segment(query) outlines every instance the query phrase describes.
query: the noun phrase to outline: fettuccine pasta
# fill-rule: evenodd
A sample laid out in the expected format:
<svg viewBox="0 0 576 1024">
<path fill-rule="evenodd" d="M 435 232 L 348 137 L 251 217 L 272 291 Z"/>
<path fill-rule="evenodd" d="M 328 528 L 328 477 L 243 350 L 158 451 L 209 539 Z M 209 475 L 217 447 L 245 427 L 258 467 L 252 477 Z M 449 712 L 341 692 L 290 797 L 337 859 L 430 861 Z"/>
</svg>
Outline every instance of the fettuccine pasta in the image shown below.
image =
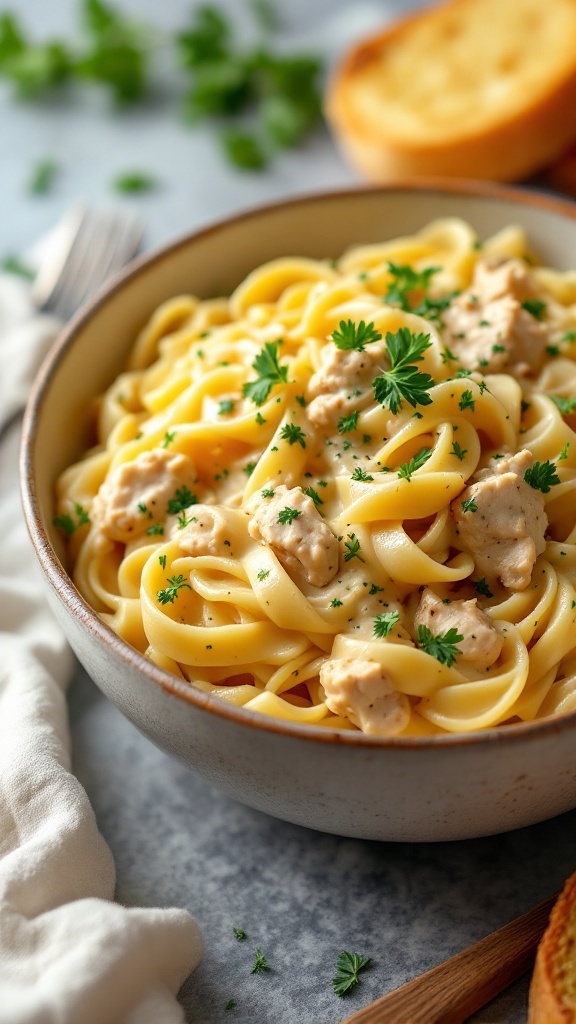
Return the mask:
<svg viewBox="0 0 576 1024">
<path fill-rule="evenodd" d="M 97 444 L 59 479 L 56 523 L 67 533 L 75 583 L 101 618 L 152 662 L 206 692 L 264 715 L 336 729 L 360 729 L 368 734 L 416 736 L 477 730 L 576 710 L 576 274 L 536 266 L 521 228 L 511 227 L 482 243 L 464 221 L 443 219 L 411 237 L 352 249 L 337 260 L 279 258 L 253 271 L 228 298 L 175 297 L 161 306 L 136 341 L 128 366 L 97 403 Z"/>
</svg>

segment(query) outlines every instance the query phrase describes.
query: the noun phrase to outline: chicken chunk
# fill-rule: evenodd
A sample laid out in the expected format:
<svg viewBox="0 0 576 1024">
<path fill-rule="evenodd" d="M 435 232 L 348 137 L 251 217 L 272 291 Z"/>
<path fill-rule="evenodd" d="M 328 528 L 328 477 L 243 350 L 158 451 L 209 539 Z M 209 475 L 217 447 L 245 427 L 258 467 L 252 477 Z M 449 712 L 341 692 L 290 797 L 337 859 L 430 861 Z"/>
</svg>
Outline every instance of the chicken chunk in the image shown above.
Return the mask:
<svg viewBox="0 0 576 1024">
<path fill-rule="evenodd" d="M 225 541 L 229 539 L 230 532 L 225 515 L 215 507 L 199 504 L 194 506 L 185 526 L 181 527 L 177 524 L 172 529 L 171 536 L 178 544 L 181 551 L 184 555 L 197 556 L 209 555 L 214 556 L 221 556 L 228 551 Z"/>
<path fill-rule="evenodd" d="M 536 558 L 546 549 L 545 534 L 548 524 L 542 493 L 529 485 L 524 479 L 524 472 L 533 462 L 532 454 L 526 449 L 515 455 L 494 461 L 490 467 L 478 473 L 476 481 L 466 488 L 451 505 L 457 533 L 463 545 L 472 554 L 478 571 L 491 577 L 498 577 L 504 586 L 515 591 L 522 590 L 528 586 Z"/>
<path fill-rule="evenodd" d="M 322 366 L 310 379 L 308 389 L 309 404 L 307 410 L 308 417 L 315 426 L 324 429 L 333 429 L 339 418 L 367 406 L 373 397 L 370 387 L 376 364 L 383 359 L 385 350 L 379 342 L 368 344 L 364 351 L 339 349 L 332 343 L 326 344 L 321 354 Z"/>
<path fill-rule="evenodd" d="M 116 467 L 101 487 L 93 503 L 91 517 L 105 535 L 112 540 L 128 543 L 136 537 L 147 532 L 152 525 L 162 522 L 167 515 L 169 502 L 179 489 L 184 498 L 189 493 L 196 480 L 194 464 L 188 456 L 158 448 L 141 453 L 134 461 L 123 463 Z"/>
<path fill-rule="evenodd" d="M 250 515 L 248 530 L 253 538 L 268 544 L 291 576 L 304 579 L 313 586 L 322 587 L 331 581 L 338 571 L 339 563 L 339 547 L 337 539 L 320 515 L 312 499 L 303 493 L 300 488 L 291 488 L 281 485 L 275 488 L 271 498 L 262 498 L 259 493 L 253 497 L 246 508 Z"/>
<path fill-rule="evenodd" d="M 366 734 L 383 736 L 398 734 L 407 725 L 410 714 L 408 701 L 405 696 L 395 691 L 386 672 L 377 662 L 351 658 L 328 660 L 320 668 L 320 681 L 325 693 L 326 704 L 333 713 L 347 718 Z"/>
<path fill-rule="evenodd" d="M 491 373 L 507 370 L 518 376 L 538 372 L 542 364 L 549 339 L 547 327 L 522 305 L 528 299 L 537 297 L 533 279 L 522 261 L 514 259 L 502 263 L 486 260 L 477 262 L 472 285 L 453 301 L 443 315 L 445 342 L 463 368 Z"/>
<path fill-rule="evenodd" d="M 503 637 L 498 633 L 489 617 L 477 605 L 477 599 L 465 600 L 453 600 L 446 605 L 431 589 L 426 588 L 423 593 L 415 615 L 414 623 L 416 628 L 421 625 L 426 627 L 435 635 L 444 634 L 454 627 L 464 639 L 456 644 L 460 653 L 457 657 L 457 662 L 469 665 L 479 671 L 487 670 L 499 657 L 503 644 Z"/>
</svg>

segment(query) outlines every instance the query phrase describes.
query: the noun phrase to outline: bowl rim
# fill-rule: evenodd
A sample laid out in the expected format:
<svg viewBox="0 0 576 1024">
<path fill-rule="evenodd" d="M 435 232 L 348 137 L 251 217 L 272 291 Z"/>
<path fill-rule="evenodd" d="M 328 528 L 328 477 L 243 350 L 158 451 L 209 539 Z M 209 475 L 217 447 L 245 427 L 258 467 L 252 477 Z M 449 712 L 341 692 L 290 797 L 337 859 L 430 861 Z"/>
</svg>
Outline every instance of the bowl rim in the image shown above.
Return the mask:
<svg viewBox="0 0 576 1024">
<path fill-rule="evenodd" d="M 341 730 L 269 717 L 232 704 L 199 690 L 156 665 L 118 636 L 85 601 L 57 556 L 42 522 L 39 501 L 33 472 L 36 438 L 43 404 L 59 365 L 78 334 L 108 300 L 141 274 L 179 250 L 228 228 L 281 209 L 369 194 L 387 194 L 397 192 L 414 192 L 422 194 L 453 194 L 489 200 L 503 200 L 522 207 L 536 207 L 576 221 L 576 202 L 522 186 L 512 186 L 470 179 L 424 177 L 395 179 L 380 185 L 362 185 L 303 193 L 244 208 L 237 212 L 212 221 L 138 257 L 76 313 L 57 336 L 35 377 L 24 415 L 20 449 L 21 495 L 25 521 L 38 561 L 49 584 L 66 607 L 96 639 L 107 647 L 128 667 L 141 673 L 166 694 L 232 723 L 295 739 L 354 748 L 423 751 L 474 747 L 556 736 L 576 727 L 576 710 L 548 718 L 497 726 L 472 732 L 413 737 L 392 736 L 388 737 L 370 736 L 358 731 Z"/>
</svg>

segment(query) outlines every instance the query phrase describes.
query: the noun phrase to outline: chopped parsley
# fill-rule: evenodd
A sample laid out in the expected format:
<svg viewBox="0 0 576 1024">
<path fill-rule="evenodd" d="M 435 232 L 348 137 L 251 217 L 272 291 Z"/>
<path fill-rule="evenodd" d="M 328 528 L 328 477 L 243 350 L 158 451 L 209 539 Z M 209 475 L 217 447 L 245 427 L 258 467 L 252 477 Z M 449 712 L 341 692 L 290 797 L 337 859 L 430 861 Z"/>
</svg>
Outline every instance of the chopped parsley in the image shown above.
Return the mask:
<svg viewBox="0 0 576 1024">
<path fill-rule="evenodd" d="M 461 507 L 465 513 L 468 512 L 472 513 L 477 511 L 478 507 L 473 497 L 471 497 L 461 502 Z"/>
<path fill-rule="evenodd" d="M 233 930 L 235 938 L 240 941 L 244 940 L 246 938 L 246 934 L 244 930 L 235 928 Z"/>
<path fill-rule="evenodd" d="M 288 368 L 287 364 L 280 364 L 278 360 L 278 348 L 279 342 L 266 342 L 263 349 L 255 358 L 252 367 L 257 373 L 259 378 L 255 381 L 247 382 L 243 385 L 243 397 L 250 398 L 258 406 L 262 405 L 268 397 L 274 385 L 280 383 L 287 383 Z"/>
<path fill-rule="evenodd" d="M 302 408 L 305 408 L 307 403 L 304 395 L 298 395 L 294 397 L 296 398 L 296 400 Z"/>
<path fill-rule="evenodd" d="M 417 405 L 429 405 L 433 401 L 427 391 L 434 386 L 434 379 L 428 374 L 420 371 L 414 363 L 422 360 L 423 354 L 430 346 L 430 336 L 422 334 L 415 335 L 406 327 L 400 329 L 394 334 L 387 332 L 386 337 L 386 345 L 390 362 L 390 370 L 384 372 L 373 380 L 373 384 L 376 401 L 396 414 L 405 399 L 413 408 Z"/>
<path fill-rule="evenodd" d="M 280 436 L 283 440 L 287 440 L 291 446 L 298 442 L 302 448 L 306 448 L 306 436 L 301 427 L 292 423 L 286 423 L 280 432 Z"/>
<path fill-rule="evenodd" d="M 22 277 L 27 280 L 33 280 L 36 275 L 35 270 L 25 264 L 17 257 L 13 255 L 7 255 L 0 260 L 0 269 L 2 272 Z"/>
<path fill-rule="evenodd" d="M 478 593 L 488 598 L 492 598 L 493 594 L 488 585 L 485 578 L 482 578 L 476 581 L 473 581 L 475 589 Z"/>
<path fill-rule="evenodd" d="M 285 525 L 289 525 L 302 514 L 301 511 L 290 507 L 286 507 L 279 511 L 277 520 L 278 524 Z"/>
<path fill-rule="evenodd" d="M 463 411 L 467 408 L 470 408 L 473 412 L 475 409 L 475 401 L 472 392 L 469 390 L 465 390 L 462 394 L 459 404 L 460 409 Z"/>
<path fill-rule="evenodd" d="M 176 489 L 174 496 L 168 501 L 167 510 L 169 514 L 177 514 L 186 509 L 192 505 L 197 504 L 197 498 L 189 489 L 185 484 L 182 488 Z"/>
<path fill-rule="evenodd" d="M 166 555 L 160 555 L 158 558 L 159 563 L 162 568 L 165 569 L 166 565 L 167 557 Z"/>
<path fill-rule="evenodd" d="M 558 461 L 562 461 L 567 459 L 569 450 L 572 442 L 566 442 L 560 453 L 558 457 Z"/>
<path fill-rule="evenodd" d="M 370 482 L 374 480 L 373 476 L 368 473 L 359 466 L 356 466 L 351 476 L 351 479 L 357 481 Z"/>
<path fill-rule="evenodd" d="M 37 163 L 33 169 L 31 177 L 28 184 L 28 193 L 35 195 L 44 195 L 50 191 L 58 174 L 59 166 L 55 160 L 46 159 Z"/>
<path fill-rule="evenodd" d="M 337 598 L 333 598 L 331 602 L 330 603 L 330 607 L 341 607 L 343 603 L 341 599 Z"/>
<path fill-rule="evenodd" d="M 539 490 L 543 493 L 548 493 L 552 486 L 562 483 L 556 472 L 556 465 L 549 460 L 542 463 L 538 461 L 534 462 L 533 466 L 526 469 L 523 476 L 525 481 L 533 488 Z"/>
<path fill-rule="evenodd" d="M 269 498 L 273 497 L 274 491 L 274 490 L 269 488 L 265 488 L 263 489 L 262 489 L 261 493 L 264 498 Z"/>
<path fill-rule="evenodd" d="M 560 350 L 558 346 L 553 344 L 546 345 L 546 352 L 550 357 L 555 358 L 560 355 Z"/>
<path fill-rule="evenodd" d="M 398 622 L 400 618 L 400 614 L 398 610 L 393 610 L 388 612 L 377 615 L 374 620 L 374 626 L 373 635 L 378 638 L 386 638 L 393 628 Z"/>
<path fill-rule="evenodd" d="M 506 347 L 498 343 L 496 343 L 492 345 L 492 353 L 497 354 L 506 352 Z"/>
<path fill-rule="evenodd" d="M 382 336 L 375 328 L 374 322 L 370 322 L 367 326 L 363 319 L 357 326 L 350 318 L 348 321 L 341 320 L 338 328 L 333 331 L 332 340 L 338 349 L 343 350 L 352 350 L 363 351 L 366 344 L 380 340 Z"/>
<path fill-rule="evenodd" d="M 452 443 L 452 450 L 450 454 L 452 454 L 458 458 L 461 462 L 467 454 L 467 449 L 462 449 L 459 443 L 457 441 Z"/>
<path fill-rule="evenodd" d="M 255 951 L 254 960 L 251 970 L 252 974 L 264 973 L 271 970 L 266 958 L 260 949 L 258 947 Z"/>
<path fill-rule="evenodd" d="M 350 415 L 340 418 L 337 425 L 337 429 L 340 434 L 352 431 L 356 429 L 359 412 L 355 409 Z"/>
<path fill-rule="evenodd" d="M 434 657 L 437 661 L 450 667 L 461 652 L 456 645 L 464 639 L 463 635 L 459 634 L 454 626 L 442 635 L 434 635 L 428 627 L 420 624 L 417 636 L 420 647 L 428 654 Z"/>
<path fill-rule="evenodd" d="M 147 530 L 147 534 L 152 536 L 157 535 L 163 536 L 164 532 L 164 525 L 161 523 L 157 523 L 151 525 Z"/>
<path fill-rule="evenodd" d="M 537 298 L 529 298 L 521 303 L 522 308 L 532 315 L 536 320 L 541 321 L 546 313 L 546 302 Z"/>
<path fill-rule="evenodd" d="M 262 569 L 258 571 L 257 576 L 258 581 L 262 581 L 266 579 L 270 572 L 270 570 L 264 570 Z M 242 937 L 242 938 L 246 936 L 243 933 L 242 936 L 237 935 L 236 937 L 238 938 Z"/>
<path fill-rule="evenodd" d="M 178 521 L 178 528 L 183 529 L 191 523 L 193 522 L 197 522 L 197 518 L 194 516 L 187 517 L 184 510 L 179 516 Z"/>
<path fill-rule="evenodd" d="M 347 535 L 347 539 L 344 543 L 344 547 L 346 548 L 346 552 L 344 556 L 344 561 L 347 562 L 356 557 L 361 561 L 364 562 L 363 558 L 360 554 L 361 547 L 359 541 L 354 533 L 352 533 Z"/>
<path fill-rule="evenodd" d="M 257 466 L 257 462 L 248 462 L 243 468 L 243 472 L 249 477 L 251 476 Z"/>
<path fill-rule="evenodd" d="M 162 443 L 162 447 L 166 449 L 174 440 L 176 436 L 176 431 L 172 432 L 166 432 Z"/>
<path fill-rule="evenodd" d="M 267 422 L 266 421 L 266 420 L 258 410 L 258 412 L 255 417 L 255 421 L 258 425 L 262 425 Z"/>
<path fill-rule="evenodd" d="M 371 958 L 344 951 L 339 954 L 336 964 L 336 974 L 332 981 L 334 992 L 337 996 L 343 997 L 360 983 L 359 972 L 371 965 Z"/>
<path fill-rule="evenodd" d="M 235 1008 L 237 1005 L 236 1001 L 233 999 L 229 999 L 224 1008 L 225 1012 L 229 1011 Z"/>
<path fill-rule="evenodd" d="M 112 186 L 115 191 L 126 194 L 141 194 L 153 191 L 158 187 L 158 181 L 153 175 L 139 171 L 129 171 L 120 174 L 113 179 Z"/>
<path fill-rule="evenodd" d="M 431 455 L 433 451 L 429 448 L 423 448 L 408 462 L 401 464 L 398 470 L 398 478 L 407 480 L 409 483 L 413 473 L 424 465 Z"/>
<path fill-rule="evenodd" d="M 303 488 L 303 493 L 310 497 L 316 506 L 320 505 L 324 503 L 320 497 L 318 493 L 312 486 L 307 486 L 309 487 Z"/>
<path fill-rule="evenodd" d="M 236 404 L 234 400 L 230 399 L 223 399 L 219 401 L 218 411 L 218 415 L 224 415 L 229 414 L 233 412 Z"/>
<path fill-rule="evenodd" d="M 88 514 L 80 503 L 74 502 L 74 511 L 76 518 L 76 523 L 69 514 L 64 514 L 60 516 L 54 517 L 53 521 L 54 525 L 60 528 L 67 536 L 71 536 L 78 527 L 90 524 L 90 519 Z"/>
<path fill-rule="evenodd" d="M 576 411 L 576 397 L 568 397 L 557 395 L 549 395 L 551 399 L 560 411 L 562 415 L 569 415 Z"/>
<path fill-rule="evenodd" d="M 165 605 L 169 603 L 173 604 L 180 590 L 184 588 L 191 590 L 193 588 L 186 581 L 184 576 L 180 574 L 166 580 L 169 585 L 167 588 L 158 590 L 157 595 L 157 599 L 160 604 Z"/>
<path fill-rule="evenodd" d="M 372 596 L 378 593 L 383 592 L 383 588 L 371 582 L 370 587 L 369 594 Z"/>
</svg>

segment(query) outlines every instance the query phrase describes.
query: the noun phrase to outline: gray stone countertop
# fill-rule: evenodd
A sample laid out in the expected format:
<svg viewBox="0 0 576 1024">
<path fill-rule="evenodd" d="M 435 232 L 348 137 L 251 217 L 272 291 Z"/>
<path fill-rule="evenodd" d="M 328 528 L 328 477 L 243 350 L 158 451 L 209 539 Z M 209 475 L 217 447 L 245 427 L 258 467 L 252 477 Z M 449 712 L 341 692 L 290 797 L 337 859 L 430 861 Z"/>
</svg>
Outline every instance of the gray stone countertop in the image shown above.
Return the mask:
<svg viewBox="0 0 576 1024">
<path fill-rule="evenodd" d="M 554 892 L 575 866 L 576 812 L 503 836 L 457 843 L 412 845 L 366 842 L 320 834 L 270 818 L 230 800 L 168 758 L 135 730 L 78 669 L 69 696 L 75 771 L 89 794 L 101 829 L 116 859 L 118 900 L 135 905 L 174 905 L 188 908 L 201 925 L 206 945 L 205 959 L 181 990 L 188 1021 L 209 1024 L 331 1024 L 475 941 Z M 140 210 L 147 224 L 147 245 L 157 245 L 217 218 L 266 200 L 312 190 L 355 184 L 356 176 L 339 158 L 326 131 L 319 130 L 301 149 L 283 153 L 265 173 L 247 175 L 225 166 L 210 127 L 184 128 L 174 115 L 175 80 L 162 81 L 158 100 L 132 112 L 116 113 L 91 89 L 38 105 L 16 104 L 1 85 L 0 186 L 4 200 L 0 239 L 0 254 L 20 253 L 57 220 L 73 199 L 84 197 L 95 203 L 120 202 Z M 391 11 L 417 6 L 417 2 L 355 3 L 351 0 L 281 0 L 281 45 L 324 49 L 330 59 L 356 31 L 371 27 Z M 15 0 L 14 7 L 36 37 L 72 33 L 78 28 L 77 5 L 64 0 Z M 345 948 L 372 957 L 373 964 L 354 993 L 344 1001 L 333 995 L 331 982 L 338 953 Z M 527 979 L 522 979 L 472 1019 L 485 1024 L 520 1024 L 526 1020 Z M 191 4 L 180 0 L 160 6 L 153 0 L 122 0 L 121 7 L 167 32 L 185 23 Z M 113 198 L 109 185 L 115 175 L 135 168 L 157 176 L 159 191 L 137 198 Z M 34 162 L 55 157 L 61 166 L 54 190 L 42 199 L 26 195 L 25 183 Z M 267 975 L 250 974 L 255 947 L 262 948 L 272 968 Z M 226 0 L 243 28 L 249 4 Z M 248 938 L 238 942 L 232 929 L 243 928 Z M 232 998 L 237 1007 L 224 1010 Z"/>
</svg>

